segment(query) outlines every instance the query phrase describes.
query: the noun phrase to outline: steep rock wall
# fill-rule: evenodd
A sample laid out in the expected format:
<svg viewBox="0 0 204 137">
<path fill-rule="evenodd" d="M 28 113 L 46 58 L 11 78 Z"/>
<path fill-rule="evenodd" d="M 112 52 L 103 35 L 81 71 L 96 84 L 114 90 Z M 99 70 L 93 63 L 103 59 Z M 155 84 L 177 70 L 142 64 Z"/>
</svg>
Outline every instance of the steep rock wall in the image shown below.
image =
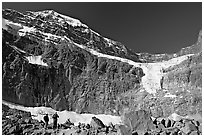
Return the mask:
<svg viewBox="0 0 204 137">
<path fill-rule="evenodd" d="M 122 107 L 117 109 L 116 99 L 120 100 L 120 95 L 125 92 L 131 89 L 137 88 L 140 86 L 141 78 L 144 74 L 141 68 L 136 68 L 126 63 L 120 62 L 116 60 L 112 60 L 105 58 L 99 58 L 90 54 L 86 51 L 77 47 L 69 48 L 72 46 L 62 44 L 51 48 L 47 48 L 43 56 L 49 66 L 50 67 L 30 63 L 24 58 L 23 53 L 19 53 L 12 49 L 11 46 L 13 42 L 12 35 L 8 38 L 3 38 L 3 47 L 7 54 L 4 55 L 3 66 L 3 99 L 13 102 L 22 104 L 26 106 L 50 106 L 57 110 L 61 110 L 65 109 L 79 112 L 102 113 L 114 113 L 118 114 L 122 111 Z M 25 38 L 20 38 L 17 43 L 22 45 L 25 43 L 33 46 L 37 46 L 31 42 L 29 44 Z M 4 35 L 8 36 L 4 30 Z"/>
</svg>

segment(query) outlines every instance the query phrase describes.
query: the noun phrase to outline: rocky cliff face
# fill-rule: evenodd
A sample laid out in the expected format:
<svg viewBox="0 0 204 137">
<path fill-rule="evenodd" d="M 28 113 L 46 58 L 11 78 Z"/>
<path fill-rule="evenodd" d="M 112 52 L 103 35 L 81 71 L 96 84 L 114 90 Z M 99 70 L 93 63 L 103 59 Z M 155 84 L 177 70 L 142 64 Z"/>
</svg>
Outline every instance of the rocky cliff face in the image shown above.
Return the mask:
<svg viewBox="0 0 204 137">
<path fill-rule="evenodd" d="M 155 117 L 168 116 L 175 112 L 181 115 L 186 115 L 201 114 L 201 104 L 202 100 L 201 93 L 202 83 L 201 85 L 202 71 L 202 52 L 195 49 L 201 49 L 202 40 L 200 32 L 198 42 L 189 48 L 183 49 L 179 52 L 171 55 L 157 55 L 147 56 L 145 53 L 139 54 L 134 53 L 119 42 L 111 40 L 100 35 L 78 20 L 62 15 L 51 10 L 36 12 L 31 12 L 21 13 L 10 9 L 2 10 L 3 18 L 2 33 L 2 45 L 3 87 L 2 94 L 4 100 L 28 106 L 49 106 L 57 110 L 68 110 L 83 113 L 107 114 L 120 115 L 128 110 L 134 110 L 143 109 L 149 111 Z"/>
</svg>

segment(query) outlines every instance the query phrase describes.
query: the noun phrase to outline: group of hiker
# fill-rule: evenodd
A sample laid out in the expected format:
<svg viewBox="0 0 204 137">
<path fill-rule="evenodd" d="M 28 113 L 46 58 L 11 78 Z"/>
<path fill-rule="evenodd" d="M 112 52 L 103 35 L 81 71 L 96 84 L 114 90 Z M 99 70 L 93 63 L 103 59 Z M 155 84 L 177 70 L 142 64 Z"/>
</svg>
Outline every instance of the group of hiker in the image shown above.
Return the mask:
<svg viewBox="0 0 204 137">
<path fill-rule="evenodd" d="M 57 112 L 52 116 L 53 120 L 53 129 L 56 129 L 57 127 L 57 120 L 59 117 L 57 113 Z M 45 125 L 45 129 L 47 129 L 49 120 L 48 114 L 47 113 L 44 117 Z"/>
</svg>

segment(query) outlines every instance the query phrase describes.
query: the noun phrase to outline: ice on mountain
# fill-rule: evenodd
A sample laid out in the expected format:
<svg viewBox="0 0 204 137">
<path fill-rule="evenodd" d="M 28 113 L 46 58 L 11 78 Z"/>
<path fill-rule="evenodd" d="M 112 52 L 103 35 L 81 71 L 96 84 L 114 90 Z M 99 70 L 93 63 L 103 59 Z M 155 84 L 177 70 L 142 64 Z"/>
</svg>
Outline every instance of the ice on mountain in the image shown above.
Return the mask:
<svg viewBox="0 0 204 137">
<path fill-rule="evenodd" d="M 174 98 L 178 96 L 168 93 L 166 93 L 164 97 L 167 97 Z"/>
<path fill-rule="evenodd" d="M 35 32 L 37 30 L 35 28 L 31 27 L 23 26 L 23 28 L 18 31 L 19 36 L 25 36 L 27 32 Z"/>
<path fill-rule="evenodd" d="M 111 43 L 113 43 L 110 39 L 106 38 L 104 38 L 107 42 L 110 48 L 113 44 Z"/>
<path fill-rule="evenodd" d="M 11 48 L 12 47 L 16 50 L 23 53 L 27 53 L 25 51 L 18 48 L 19 47 L 13 46 L 11 44 Z"/>
<path fill-rule="evenodd" d="M 28 59 L 29 63 L 34 64 L 45 66 L 48 66 L 46 62 L 45 64 L 42 59 L 41 60 L 42 56 L 29 56 L 25 58 Z"/>
<path fill-rule="evenodd" d="M 184 117 L 179 115 L 176 113 L 172 113 L 168 118 L 175 121 L 179 121 L 179 120 L 184 118 Z"/>
<path fill-rule="evenodd" d="M 82 33 L 89 33 L 91 31 L 87 28 L 83 30 L 82 29 Z"/>
<path fill-rule="evenodd" d="M 99 36 L 100 36 L 100 34 L 92 30 L 91 31 L 91 32 Z"/>
<path fill-rule="evenodd" d="M 187 60 L 189 57 L 195 55 L 193 54 L 186 54 L 188 55 L 184 55 L 179 57 L 173 58 L 167 61 L 163 61 L 162 63 L 162 67 L 164 68 L 168 68 L 175 65 L 179 64 L 185 60 Z"/>
<path fill-rule="evenodd" d="M 5 31 L 6 30 L 8 29 L 6 25 L 7 24 L 6 20 L 2 18 L 2 27 Z"/>
<path fill-rule="evenodd" d="M 22 25 L 18 23 L 15 23 L 6 19 L 2 18 L 2 27 L 4 30 L 8 30 L 8 26 L 9 26 L 14 29 L 17 30 L 21 29 L 22 27 Z"/>
</svg>

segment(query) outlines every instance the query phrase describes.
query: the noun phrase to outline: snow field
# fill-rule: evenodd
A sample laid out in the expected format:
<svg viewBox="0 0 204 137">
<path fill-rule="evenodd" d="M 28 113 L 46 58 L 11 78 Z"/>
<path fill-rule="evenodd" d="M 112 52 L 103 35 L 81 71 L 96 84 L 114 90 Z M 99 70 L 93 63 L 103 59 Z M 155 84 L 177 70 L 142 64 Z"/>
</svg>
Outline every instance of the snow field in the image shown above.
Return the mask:
<svg viewBox="0 0 204 137">
<path fill-rule="evenodd" d="M 108 115 L 102 114 L 97 115 L 91 114 L 77 114 L 76 112 L 64 111 L 56 111 L 53 109 L 49 107 L 26 107 L 19 105 L 10 103 L 3 101 L 2 103 L 5 105 L 9 106 L 11 108 L 20 110 L 24 111 L 31 112 L 32 117 L 33 119 L 37 119 L 39 121 L 44 121 L 43 118 L 45 114 L 48 114 L 49 116 L 49 123 L 52 123 L 52 115 L 56 112 L 57 112 L 59 116 L 58 123 L 62 124 L 66 122 L 67 119 L 71 119 L 69 120 L 75 124 L 73 125 L 78 125 L 79 121 L 81 123 L 90 124 L 92 117 L 94 116 L 98 118 L 106 125 L 107 125 L 111 122 L 114 124 L 122 124 L 121 117 L 117 116 Z"/>
</svg>

